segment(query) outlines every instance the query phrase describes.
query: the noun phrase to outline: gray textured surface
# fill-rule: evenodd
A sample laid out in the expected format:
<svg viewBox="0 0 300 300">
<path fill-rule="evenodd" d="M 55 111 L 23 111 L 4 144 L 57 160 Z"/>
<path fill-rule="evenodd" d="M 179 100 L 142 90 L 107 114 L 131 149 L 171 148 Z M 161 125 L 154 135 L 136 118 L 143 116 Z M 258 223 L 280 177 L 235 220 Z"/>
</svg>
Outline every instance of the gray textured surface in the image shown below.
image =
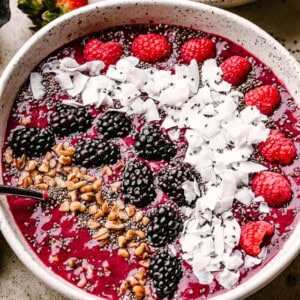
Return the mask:
<svg viewBox="0 0 300 300">
<path fill-rule="evenodd" d="M 240 8 L 231 9 L 235 12 L 251 20 L 269 32 L 273 33 L 275 37 L 287 47 L 296 57 L 300 62 L 300 0 L 261 0 L 256 3 L 250 4 Z M 15 300 L 13 299 L 48 300 L 57 299 L 62 300 L 64 298 L 53 291 L 33 276 L 21 263 L 11 250 L 1 235 L 0 236 L 0 299 L 4 299 Z M 29 21 L 20 13 L 16 10 L 16 0 L 11 0 L 12 17 L 9 23 L 4 26 L 0 31 L 0 73 L 19 47 L 29 38 L 31 34 L 27 29 L 30 25 Z M 300 256 L 285 272 L 265 288 L 253 296 L 248 300 L 277 299 L 293 300 L 299 298 L 300 290 L 300 286 L 298 283 L 300 276 Z"/>
</svg>

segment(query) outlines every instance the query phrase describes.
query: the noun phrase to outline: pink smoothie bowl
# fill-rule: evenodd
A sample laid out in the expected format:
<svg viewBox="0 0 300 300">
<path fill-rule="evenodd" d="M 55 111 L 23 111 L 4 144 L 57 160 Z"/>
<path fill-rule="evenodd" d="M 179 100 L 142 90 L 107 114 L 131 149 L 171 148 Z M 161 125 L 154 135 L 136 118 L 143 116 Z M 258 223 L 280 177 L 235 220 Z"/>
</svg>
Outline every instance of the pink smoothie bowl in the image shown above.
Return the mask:
<svg viewBox="0 0 300 300">
<path fill-rule="evenodd" d="M 36 65 L 55 50 L 80 37 L 110 27 L 128 24 L 143 23 L 163 23 L 190 27 L 223 36 L 244 47 L 273 70 L 286 87 L 297 103 L 300 99 L 300 66 L 287 50 L 264 31 L 252 23 L 236 15 L 218 8 L 195 2 L 175 0 L 158 0 L 154 1 L 146 0 L 111 0 L 93 4 L 67 14 L 55 20 L 32 36 L 13 58 L 4 71 L 0 83 L 0 103 L 1 107 L 0 130 L 1 143 L 3 144 L 6 125 L 14 100 L 20 88 Z M 0 208 L 0 228 L 10 246 L 27 268 L 48 285 L 70 299 L 100 299 L 72 285 L 55 274 L 41 262 L 33 252 L 14 221 L 5 197 L 1 195 Z M 300 249 L 300 224 L 298 224 L 277 255 L 253 276 L 236 287 L 216 296 L 211 296 L 210 299 L 221 300 L 242 299 L 252 294 L 266 285 L 288 266 L 298 254 Z"/>
</svg>

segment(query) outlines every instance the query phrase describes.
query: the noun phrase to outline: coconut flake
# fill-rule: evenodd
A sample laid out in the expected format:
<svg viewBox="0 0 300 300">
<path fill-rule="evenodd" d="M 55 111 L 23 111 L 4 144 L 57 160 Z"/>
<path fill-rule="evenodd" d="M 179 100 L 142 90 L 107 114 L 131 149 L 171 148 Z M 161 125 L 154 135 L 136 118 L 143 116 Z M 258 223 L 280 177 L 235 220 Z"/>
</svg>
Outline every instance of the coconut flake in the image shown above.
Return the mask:
<svg viewBox="0 0 300 300">
<path fill-rule="evenodd" d="M 60 72 L 55 75 L 55 80 L 59 83 L 60 87 L 64 90 L 72 89 L 74 88 L 70 75 L 69 75 L 66 73 Z"/>
<path fill-rule="evenodd" d="M 83 90 L 86 84 L 89 79 L 89 77 L 78 72 L 76 72 L 74 76 L 72 81 L 73 87 L 72 89 L 68 89 L 67 91 L 69 95 L 73 97 L 81 93 Z"/>
<path fill-rule="evenodd" d="M 248 255 L 246 255 L 244 259 L 244 268 L 247 269 L 248 269 L 260 264 L 261 263 L 261 259 L 259 259 L 259 258 Z"/>
<path fill-rule="evenodd" d="M 38 100 L 38 99 L 42 98 L 45 94 L 45 92 L 43 84 L 42 85 L 43 76 L 36 72 L 32 72 L 30 75 L 30 85 L 33 96 L 33 98 Z"/>
<path fill-rule="evenodd" d="M 219 284 L 223 287 L 227 289 L 229 289 L 233 287 L 238 281 L 240 275 L 239 272 L 234 272 L 230 271 L 227 269 L 224 270 L 224 271 L 218 274 L 217 274 L 216 278 Z"/>
<path fill-rule="evenodd" d="M 251 189 L 244 187 L 240 189 L 239 189 L 234 198 L 243 204 L 247 206 L 249 206 L 251 202 L 252 202 L 254 198 L 254 194 Z"/>
</svg>

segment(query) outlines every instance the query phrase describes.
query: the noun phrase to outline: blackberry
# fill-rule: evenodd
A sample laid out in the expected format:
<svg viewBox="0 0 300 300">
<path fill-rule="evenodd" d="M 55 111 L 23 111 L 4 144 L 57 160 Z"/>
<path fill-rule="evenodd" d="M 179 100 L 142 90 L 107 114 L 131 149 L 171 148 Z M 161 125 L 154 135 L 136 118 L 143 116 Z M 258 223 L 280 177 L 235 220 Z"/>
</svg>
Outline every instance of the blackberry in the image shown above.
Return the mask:
<svg viewBox="0 0 300 300">
<path fill-rule="evenodd" d="M 89 168 L 96 167 L 100 166 L 104 164 L 112 164 L 116 163 L 120 156 L 120 152 L 116 145 L 110 142 L 104 140 L 96 139 L 94 140 L 88 139 L 79 142 L 76 147 L 76 151 L 74 155 L 74 162 L 79 165 Z"/>
<path fill-rule="evenodd" d="M 171 298 L 174 294 L 177 289 L 177 286 L 183 274 L 183 269 L 180 261 L 177 257 L 171 256 L 168 252 L 164 251 L 153 256 L 150 263 L 149 274 L 153 282 L 153 285 L 156 291 L 156 295 L 160 298 Z"/>
<path fill-rule="evenodd" d="M 186 205 L 190 205 L 193 203 L 188 203 L 185 198 L 184 191 L 181 185 L 186 181 L 193 181 L 195 177 L 195 172 L 188 164 L 175 162 L 175 163 L 167 165 L 163 170 L 159 172 L 158 177 L 158 184 L 164 193 L 168 195 L 169 198 L 175 202 L 180 206 Z"/>
<path fill-rule="evenodd" d="M 20 156 L 24 154 L 29 157 L 36 157 L 40 156 L 44 154 L 51 149 L 51 148 L 55 143 L 55 138 L 53 132 L 50 130 L 35 128 L 30 128 L 24 127 L 14 131 L 11 137 L 10 141 L 10 145 L 13 151 L 16 156 Z"/>
<path fill-rule="evenodd" d="M 86 109 L 82 107 L 73 107 L 65 105 L 59 105 L 55 111 L 50 113 L 49 118 L 49 123 L 54 133 L 60 136 L 67 136 L 73 133 L 78 132 L 83 132 L 87 130 L 91 126 L 92 122 L 92 117 Z"/>
<path fill-rule="evenodd" d="M 167 205 L 163 205 L 156 208 L 151 212 L 149 217 L 150 219 L 149 225 L 147 227 L 147 236 L 150 242 L 155 246 L 160 247 L 172 242 L 176 239 L 183 229 L 183 221 L 179 215 L 171 206 Z"/>
<path fill-rule="evenodd" d="M 135 144 L 135 148 L 139 156 L 145 159 L 154 160 L 163 160 L 168 161 L 176 155 L 176 146 L 169 140 L 167 136 L 162 133 L 161 132 L 158 126 L 152 124 L 145 127 L 144 128 L 138 138 Z"/>
<path fill-rule="evenodd" d="M 115 111 L 109 111 L 104 114 L 99 120 L 98 125 L 98 129 L 101 134 L 107 139 L 128 136 L 132 128 L 132 124 L 131 120 L 127 115 L 126 113 Z"/>
<path fill-rule="evenodd" d="M 144 207 L 153 201 L 156 195 L 153 182 L 153 173 L 146 164 L 147 163 L 136 161 L 130 161 L 127 166 L 122 176 L 122 185 L 121 190 L 124 195 L 125 201 L 133 204 L 138 207 Z"/>
</svg>

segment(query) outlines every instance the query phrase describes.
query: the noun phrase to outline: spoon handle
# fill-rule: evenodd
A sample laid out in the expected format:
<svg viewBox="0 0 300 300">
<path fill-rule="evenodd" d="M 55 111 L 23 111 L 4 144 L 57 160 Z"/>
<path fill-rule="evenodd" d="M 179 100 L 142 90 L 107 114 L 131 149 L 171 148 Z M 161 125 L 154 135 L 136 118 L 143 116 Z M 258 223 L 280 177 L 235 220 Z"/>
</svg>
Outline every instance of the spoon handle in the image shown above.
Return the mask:
<svg viewBox="0 0 300 300">
<path fill-rule="evenodd" d="M 17 196 L 28 197 L 40 200 L 44 200 L 45 198 L 45 196 L 43 192 L 36 191 L 32 190 L 14 187 L 12 186 L 0 185 L 0 194 L 9 195 L 13 195 Z"/>
</svg>

